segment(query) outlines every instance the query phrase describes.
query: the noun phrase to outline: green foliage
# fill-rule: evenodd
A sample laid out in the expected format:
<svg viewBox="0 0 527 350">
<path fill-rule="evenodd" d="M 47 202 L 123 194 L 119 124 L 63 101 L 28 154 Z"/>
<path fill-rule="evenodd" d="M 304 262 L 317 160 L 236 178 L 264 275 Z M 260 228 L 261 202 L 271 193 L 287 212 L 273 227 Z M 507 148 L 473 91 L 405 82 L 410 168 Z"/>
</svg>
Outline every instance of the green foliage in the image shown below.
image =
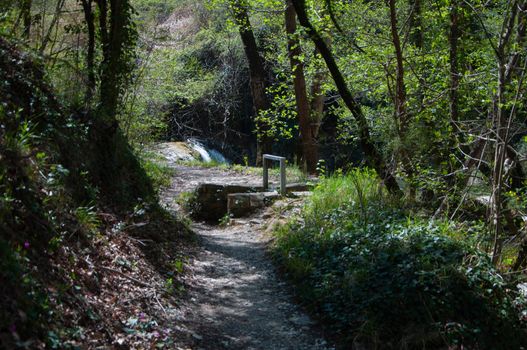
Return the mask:
<svg viewBox="0 0 527 350">
<path fill-rule="evenodd" d="M 194 191 L 191 191 L 187 192 L 183 192 L 179 194 L 178 198 L 174 199 L 185 211 L 185 212 L 189 214 L 189 216 L 193 216 L 193 214 L 199 211 L 199 203 L 197 203 L 196 193 Z"/>
<path fill-rule="evenodd" d="M 187 1 L 171 1 L 171 2 L 155 0 L 133 0 L 132 3 L 136 12 L 136 22 L 139 26 L 139 28 L 142 32 L 146 32 L 152 29 L 151 26 L 161 22 L 169 17 L 176 6 L 180 6 Z"/>
<path fill-rule="evenodd" d="M 15 23 L 17 23 L 21 2 L 16 0 L 7 0 L 0 2 L 0 35 L 7 37 L 13 36 L 13 30 Z"/>
<path fill-rule="evenodd" d="M 105 151 L 97 153 L 93 144 L 88 142 L 93 119 L 88 124 L 82 120 L 86 115 L 58 101 L 47 81 L 44 67 L 34 60 L 33 54 L 21 52 L 13 43 L 0 38 L 0 94 L 2 98 L 0 105 L 0 262 L 1 276 L 0 291 L 2 295 L 0 322 L 0 348 L 26 347 L 22 341 L 34 342 L 46 339 L 43 330 L 49 330 L 49 323 L 61 323 L 61 313 L 55 308 L 57 300 L 50 301 L 47 297 L 50 281 L 65 277 L 57 266 L 60 262 L 55 260 L 56 265 L 50 269 L 50 262 L 64 246 L 81 246 L 98 233 L 102 225 L 97 209 L 101 204 L 101 198 L 114 196 L 116 192 L 107 192 L 98 188 L 100 183 L 93 181 L 93 170 L 100 169 L 100 164 L 93 159 L 101 155 L 108 155 Z M 133 206 L 145 192 L 132 187 L 141 174 L 113 159 L 112 165 L 126 173 L 127 177 L 114 185 L 127 189 L 133 199 L 126 202 L 126 206 Z M 122 157 L 129 156 L 132 163 L 137 160 L 121 137 L 120 143 L 112 144 Z M 58 342 L 65 333 L 49 331 L 48 344 L 63 348 Z M 120 199 L 116 195 L 112 200 L 118 204 Z"/>
<path fill-rule="evenodd" d="M 47 322 L 49 305 L 39 280 L 35 278 L 36 271 L 31 268 L 36 260 L 35 253 L 45 247 L 53 232 L 55 219 L 55 215 L 61 212 L 62 208 L 57 210 L 42 198 L 46 193 L 42 186 L 50 180 L 43 173 L 50 166 L 45 162 L 45 153 L 35 151 L 41 135 L 28 120 L 23 120 L 19 114 L 12 114 L 0 107 L 0 260 L 0 289 L 3 299 L 0 303 L 2 310 L 0 314 L 0 330 L 22 335 L 35 334 L 40 330 L 40 324 Z"/>
<path fill-rule="evenodd" d="M 322 179 L 317 185 L 310 198 L 309 203 L 304 209 L 305 216 L 308 220 L 305 225 L 314 227 L 314 229 L 321 229 L 327 225 L 327 214 L 340 211 L 346 212 L 352 212 L 359 216 L 355 217 L 367 224 L 366 220 L 367 210 L 373 205 L 380 203 L 389 202 L 389 197 L 379 180 L 373 171 L 369 170 L 359 170 L 355 169 L 344 176 L 338 173 L 330 177 Z"/>
<path fill-rule="evenodd" d="M 281 140 L 286 140 L 291 139 L 298 134 L 297 115 L 295 99 L 292 89 L 292 87 L 284 83 L 277 82 L 272 87 L 267 90 L 268 95 L 272 97 L 271 108 L 262 111 L 255 117 L 256 125 L 267 125 L 267 130 L 259 130 L 257 127 L 256 131 L 259 136 L 265 136 L 276 141 Z"/>
<path fill-rule="evenodd" d="M 145 21 L 142 25 L 146 40 L 139 45 L 140 65 L 132 87 L 126 96 L 124 109 L 119 118 L 126 135 L 134 145 L 147 144 L 166 137 L 187 137 L 198 129 L 203 133 L 216 132 L 221 127 L 234 126 L 241 116 L 240 106 L 241 92 L 245 87 L 243 51 L 237 33 L 225 28 L 225 14 L 221 11 L 203 9 L 201 2 L 195 3 L 181 1 L 167 5 L 171 8 L 172 16 L 163 24 L 151 18 L 160 15 L 152 9 L 166 6 L 163 1 L 146 1 L 136 0 L 137 7 L 147 9 L 147 12 L 140 14 Z M 172 30 L 175 21 L 180 21 L 182 25 Z M 156 46 L 152 46 L 152 41 L 156 41 Z"/>
<path fill-rule="evenodd" d="M 350 174 L 323 179 L 314 191 L 300 216 L 277 230 L 274 251 L 278 260 L 296 286 L 300 298 L 312 310 L 349 346 L 355 341 L 385 348 L 410 348 L 456 346 L 483 348 L 518 348 L 526 343 L 514 303 L 514 289 L 494 269 L 488 258 L 459 239 L 466 235 L 451 224 L 411 218 L 386 193 L 375 174 L 367 170 L 354 170 Z"/>
<path fill-rule="evenodd" d="M 75 209 L 74 214 L 79 226 L 80 230 L 87 234 L 92 235 L 99 231 L 98 230 L 101 224 L 101 222 L 98 216 L 94 206 L 88 207 L 79 207 Z"/>
<path fill-rule="evenodd" d="M 220 227 L 226 227 L 229 223 L 231 218 L 229 214 L 230 213 L 226 213 L 223 217 L 219 219 L 219 223 L 218 223 Z"/>
<path fill-rule="evenodd" d="M 12 242 L 5 241 L 5 237 L 0 237 L 0 278 L 3 282 L 0 286 L 0 291 L 5 299 L 1 301 L 2 311 L 0 314 L 0 328 L 4 333 L 7 329 L 11 334 L 15 333 L 24 336 L 28 334 L 34 335 L 40 330 L 41 324 L 47 322 L 51 313 L 49 307 L 49 300 L 44 292 L 41 284 L 30 270 L 31 252 L 33 248 L 30 242 L 25 242 L 19 245 L 13 246 Z M 8 346 L 18 347 L 23 345 L 22 341 L 15 342 L 11 344 L 4 338 L 0 344 Z"/>
<path fill-rule="evenodd" d="M 171 183 L 171 179 L 174 174 L 174 170 L 163 163 L 159 156 L 149 152 L 143 152 L 138 155 L 141 162 L 141 165 L 152 183 L 153 188 L 157 191 L 161 189 L 169 187 Z"/>
</svg>

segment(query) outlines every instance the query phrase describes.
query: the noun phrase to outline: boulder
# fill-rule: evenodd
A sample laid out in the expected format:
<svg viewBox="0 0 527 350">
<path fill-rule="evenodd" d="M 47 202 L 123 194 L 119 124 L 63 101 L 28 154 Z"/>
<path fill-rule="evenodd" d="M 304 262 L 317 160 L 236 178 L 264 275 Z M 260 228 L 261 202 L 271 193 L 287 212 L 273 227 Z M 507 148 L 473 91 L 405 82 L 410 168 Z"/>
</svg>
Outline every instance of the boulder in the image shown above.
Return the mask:
<svg viewBox="0 0 527 350">
<path fill-rule="evenodd" d="M 237 185 L 229 185 L 211 184 L 205 183 L 198 186 L 196 190 L 195 195 L 192 215 L 194 218 L 211 222 L 216 222 L 228 213 L 228 202 L 227 198 L 229 194 L 236 193 L 248 193 L 261 191 L 261 187 Z"/>
<path fill-rule="evenodd" d="M 280 197 L 277 192 L 260 192 L 258 193 L 234 193 L 228 195 L 227 205 L 228 213 L 233 217 L 241 217 L 246 216 L 253 212 L 257 209 L 262 208 L 270 204 L 274 200 Z"/>
<path fill-rule="evenodd" d="M 251 213 L 255 210 L 268 205 L 281 196 L 276 191 L 272 192 L 263 192 L 262 186 L 234 185 L 227 185 L 208 183 L 203 183 L 197 187 L 192 205 L 192 216 L 196 219 L 211 222 L 217 222 L 228 213 L 234 217 L 242 217 Z M 292 195 L 312 189 L 312 185 L 302 184 L 288 184 L 287 191 Z"/>
</svg>

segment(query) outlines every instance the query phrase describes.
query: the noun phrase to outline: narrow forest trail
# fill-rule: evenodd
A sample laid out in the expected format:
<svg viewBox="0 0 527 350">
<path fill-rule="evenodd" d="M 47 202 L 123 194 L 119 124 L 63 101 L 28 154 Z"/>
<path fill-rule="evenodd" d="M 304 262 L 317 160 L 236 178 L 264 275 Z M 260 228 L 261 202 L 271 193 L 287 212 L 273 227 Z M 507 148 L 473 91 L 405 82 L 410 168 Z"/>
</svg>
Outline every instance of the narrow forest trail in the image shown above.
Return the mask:
<svg viewBox="0 0 527 350">
<path fill-rule="evenodd" d="M 203 223 L 193 223 L 192 227 L 198 237 L 199 244 L 187 263 L 185 278 L 186 295 L 179 305 L 180 316 L 175 330 L 179 333 L 186 334 L 187 343 L 182 348 L 202 349 L 330 349 L 314 323 L 294 302 L 286 284 L 280 280 L 266 251 L 270 236 L 264 232 L 270 220 L 276 220 L 276 214 L 272 215 L 273 208 L 269 208 L 247 218 L 234 220 L 234 223 L 225 227 L 214 226 Z M 252 175 L 244 175 L 236 172 L 211 168 L 188 167 L 172 164 L 176 171 L 171 186 L 162 194 L 162 202 L 172 210 L 180 210 L 174 200 L 183 192 L 192 191 L 200 182 L 258 184 L 261 179 Z M 301 204 L 301 199 L 285 203 L 276 202 L 276 206 L 285 206 L 291 210 Z"/>
</svg>

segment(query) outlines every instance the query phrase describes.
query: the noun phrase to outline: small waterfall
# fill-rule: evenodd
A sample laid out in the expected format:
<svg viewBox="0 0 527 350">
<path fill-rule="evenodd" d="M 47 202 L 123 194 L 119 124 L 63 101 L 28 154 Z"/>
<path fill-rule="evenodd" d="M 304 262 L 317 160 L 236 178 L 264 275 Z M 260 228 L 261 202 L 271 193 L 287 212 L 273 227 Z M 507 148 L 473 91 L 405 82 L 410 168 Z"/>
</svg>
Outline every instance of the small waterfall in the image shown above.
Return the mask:
<svg viewBox="0 0 527 350">
<path fill-rule="evenodd" d="M 200 154 L 202 160 L 207 163 L 212 161 L 212 159 L 209 154 L 208 152 L 202 144 L 198 141 L 194 139 L 189 139 L 188 142 L 192 148 Z"/>
<path fill-rule="evenodd" d="M 208 163 L 214 161 L 221 163 L 225 163 L 229 164 L 230 162 L 218 151 L 214 149 L 207 149 L 205 145 L 204 145 L 199 141 L 195 139 L 188 139 L 187 141 L 190 146 L 196 151 L 200 154 L 202 161 Z"/>
<path fill-rule="evenodd" d="M 230 164 L 230 162 L 218 151 L 214 149 L 209 149 L 209 154 L 211 158 L 215 161 L 219 163 L 223 163 Z"/>
</svg>

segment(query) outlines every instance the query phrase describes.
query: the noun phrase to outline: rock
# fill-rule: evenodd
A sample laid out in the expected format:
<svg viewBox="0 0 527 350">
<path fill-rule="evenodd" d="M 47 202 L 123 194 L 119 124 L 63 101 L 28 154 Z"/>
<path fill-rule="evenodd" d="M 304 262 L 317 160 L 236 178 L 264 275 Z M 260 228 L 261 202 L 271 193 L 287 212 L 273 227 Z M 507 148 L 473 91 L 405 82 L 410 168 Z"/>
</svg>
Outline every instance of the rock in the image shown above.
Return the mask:
<svg viewBox="0 0 527 350">
<path fill-rule="evenodd" d="M 291 192 L 305 192 L 310 191 L 315 187 L 311 184 L 301 183 L 292 183 L 286 185 L 286 189 L 288 193 Z"/>
<path fill-rule="evenodd" d="M 195 160 L 200 159 L 200 154 L 185 142 L 164 142 L 166 143 L 161 143 L 155 146 L 155 149 L 165 157 L 167 161 L 171 162 L 184 161 L 191 161 Z"/>
<path fill-rule="evenodd" d="M 281 196 L 276 192 L 262 192 L 262 186 L 227 185 L 207 183 L 199 185 L 195 193 L 195 205 L 192 205 L 192 216 L 196 219 L 211 222 L 217 222 L 228 213 L 235 217 L 243 217 L 255 211 L 256 209 L 265 207 Z M 291 193 L 301 193 L 310 189 L 313 186 L 306 184 L 289 184 L 286 189 Z"/>
<path fill-rule="evenodd" d="M 237 193 L 228 195 L 227 206 L 229 214 L 233 217 L 241 217 L 245 216 L 257 208 L 260 208 L 264 206 L 263 197 L 262 193 Z"/>
<path fill-rule="evenodd" d="M 229 214 L 233 217 L 241 217 L 246 216 L 251 213 L 258 208 L 262 208 L 271 203 L 275 199 L 279 198 L 279 194 L 276 192 L 262 192 L 258 193 L 234 193 L 228 195 L 227 206 Z"/>
<path fill-rule="evenodd" d="M 289 196 L 295 198 L 301 198 L 310 196 L 312 193 L 313 192 L 303 191 L 293 191 L 288 193 Z"/>
<path fill-rule="evenodd" d="M 194 218 L 212 222 L 216 222 L 226 215 L 228 212 L 228 207 L 227 198 L 229 194 L 236 193 L 249 193 L 261 190 L 261 188 L 257 187 L 237 185 L 231 185 L 209 184 L 205 183 L 199 185 L 195 193 L 195 203 L 192 214 Z"/>
</svg>

